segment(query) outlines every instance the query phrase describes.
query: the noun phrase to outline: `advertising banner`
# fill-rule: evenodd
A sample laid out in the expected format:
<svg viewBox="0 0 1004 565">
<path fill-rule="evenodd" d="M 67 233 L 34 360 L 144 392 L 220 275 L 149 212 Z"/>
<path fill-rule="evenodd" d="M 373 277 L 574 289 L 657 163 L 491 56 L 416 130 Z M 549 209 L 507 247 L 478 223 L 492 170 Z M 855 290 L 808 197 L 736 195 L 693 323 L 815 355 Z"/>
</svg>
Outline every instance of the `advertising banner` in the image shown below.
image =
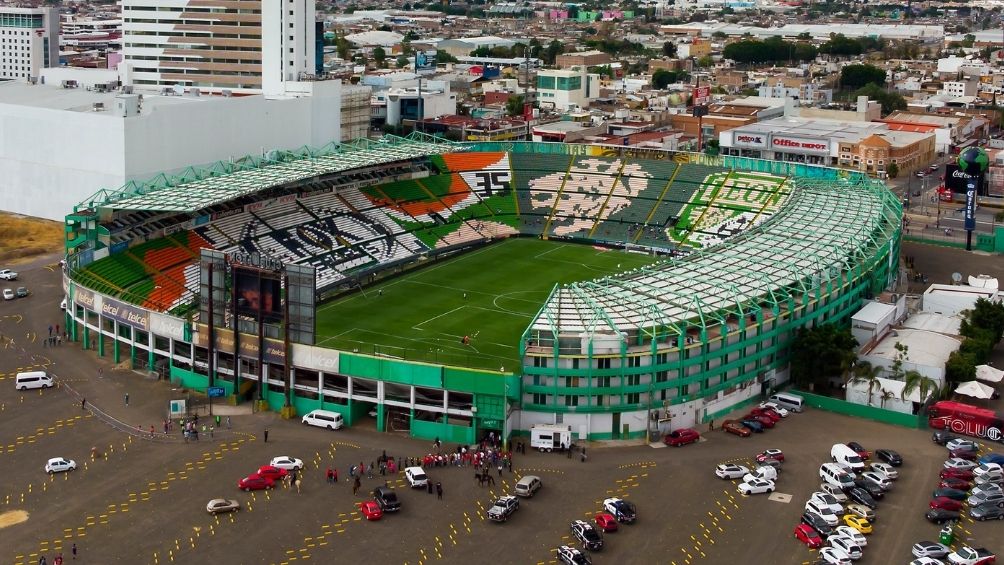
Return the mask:
<svg viewBox="0 0 1004 565">
<path fill-rule="evenodd" d="M 977 177 L 970 177 L 967 187 L 964 214 L 964 229 L 971 231 L 976 229 L 976 219 L 975 215 L 976 203 L 977 181 Z"/>
<path fill-rule="evenodd" d="M 335 373 L 339 371 L 339 361 L 340 351 L 301 344 L 294 344 L 292 347 L 292 363 L 297 367 L 322 371 L 328 373 Z"/>
<path fill-rule="evenodd" d="M 184 330 L 185 324 L 184 320 L 159 313 L 151 312 L 149 315 L 150 331 L 156 335 L 179 340 L 184 340 Z"/>
<path fill-rule="evenodd" d="M 761 148 L 766 148 L 768 135 L 763 133 L 733 132 L 733 146 L 738 147 Z"/>
<path fill-rule="evenodd" d="M 968 174 L 960 170 L 958 165 L 954 163 L 950 163 L 946 165 L 945 180 L 945 187 L 955 193 L 964 194 L 967 190 L 968 181 L 970 177 Z"/>
<path fill-rule="evenodd" d="M 284 344 L 281 340 L 265 338 L 265 349 L 263 358 L 266 363 L 278 365 L 284 365 L 286 355 Z M 240 333 L 240 348 L 239 355 L 244 358 L 257 359 L 259 355 L 259 337 L 250 334 Z M 215 333 L 215 348 L 220 351 L 232 353 L 235 345 L 234 332 L 228 329 L 216 328 Z M 195 339 L 195 344 L 200 347 L 208 347 L 208 327 L 203 324 L 198 324 Z"/>
<path fill-rule="evenodd" d="M 777 151 L 792 153 L 800 153 L 829 154 L 829 142 L 825 140 L 806 138 L 801 138 L 786 136 L 772 136 L 772 147 Z"/>
<path fill-rule="evenodd" d="M 149 324 L 148 311 L 136 306 L 124 303 L 104 296 L 102 300 L 101 312 L 103 316 L 111 318 L 132 327 L 140 329 L 144 331 L 149 331 Z"/>
<path fill-rule="evenodd" d="M 74 287 L 73 300 L 76 304 L 92 311 L 100 311 L 101 307 L 101 296 L 87 289 L 75 285 Z"/>
</svg>

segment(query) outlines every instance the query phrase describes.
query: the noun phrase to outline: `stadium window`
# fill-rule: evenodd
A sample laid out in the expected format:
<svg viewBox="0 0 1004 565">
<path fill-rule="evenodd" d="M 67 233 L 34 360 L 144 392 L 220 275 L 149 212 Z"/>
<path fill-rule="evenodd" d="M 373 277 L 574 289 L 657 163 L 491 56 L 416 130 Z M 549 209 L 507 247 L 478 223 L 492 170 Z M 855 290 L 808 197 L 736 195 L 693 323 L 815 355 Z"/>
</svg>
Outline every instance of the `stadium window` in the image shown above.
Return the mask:
<svg viewBox="0 0 1004 565">
<path fill-rule="evenodd" d="M 565 406 L 578 406 L 578 396 L 570 395 L 566 395 L 565 398 Z"/>
<path fill-rule="evenodd" d="M 668 371 L 659 371 L 655 373 L 656 377 L 656 382 L 666 382 L 668 379 Z"/>
<path fill-rule="evenodd" d="M 656 363 L 662 365 L 660 364 L 665 364 L 668 360 L 668 354 L 666 353 L 658 353 L 656 359 Z"/>
<path fill-rule="evenodd" d="M 597 360 L 597 369 L 611 369 L 611 358 L 602 358 Z"/>
<path fill-rule="evenodd" d="M 640 375 L 628 375 L 626 378 L 628 387 L 629 386 L 635 386 L 640 384 Z"/>
<path fill-rule="evenodd" d="M 539 405 L 546 405 L 546 394 L 538 394 L 536 393 L 532 395 L 532 404 Z"/>
<path fill-rule="evenodd" d="M 579 387 L 579 377 L 566 377 L 565 380 L 565 386 L 568 387 Z"/>
<path fill-rule="evenodd" d="M 596 387 L 606 388 L 610 387 L 610 377 L 608 376 L 596 377 Z"/>
<path fill-rule="evenodd" d="M 640 404 L 640 393 L 630 393 L 626 395 L 626 404 Z"/>
<path fill-rule="evenodd" d="M 640 367 L 641 365 L 641 357 L 637 356 L 631 356 L 633 357 L 628 357 L 628 367 Z"/>
<path fill-rule="evenodd" d="M 573 358 L 572 361 L 572 369 L 579 369 L 579 365 L 580 359 L 578 358 Z"/>
<path fill-rule="evenodd" d="M 604 404 L 603 400 L 604 396 L 603 395 L 595 396 L 596 400 L 596 406 L 603 406 Z"/>
</svg>

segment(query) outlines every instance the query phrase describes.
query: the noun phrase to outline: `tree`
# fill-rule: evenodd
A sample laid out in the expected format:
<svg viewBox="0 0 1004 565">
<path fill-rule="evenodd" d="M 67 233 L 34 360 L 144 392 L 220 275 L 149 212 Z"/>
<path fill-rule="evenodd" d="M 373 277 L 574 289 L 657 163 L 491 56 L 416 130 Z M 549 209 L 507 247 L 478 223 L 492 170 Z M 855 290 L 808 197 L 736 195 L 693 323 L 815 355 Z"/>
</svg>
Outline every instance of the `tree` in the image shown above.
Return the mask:
<svg viewBox="0 0 1004 565">
<path fill-rule="evenodd" d="M 945 374 L 948 381 L 954 383 L 960 383 L 975 379 L 976 370 L 975 367 L 976 363 L 970 356 L 965 354 L 960 351 L 956 351 L 951 353 L 945 367 Z"/>
<path fill-rule="evenodd" d="M 706 68 L 713 66 L 714 62 L 711 56 L 707 55 L 702 57 L 697 60 L 697 64 L 699 67 Z"/>
<path fill-rule="evenodd" d="M 524 107 L 524 95 L 512 95 L 507 99 L 506 106 L 506 115 L 513 117 L 522 115 Z"/>
<path fill-rule="evenodd" d="M 847 384 L 867 384 L 868 398 L 867 405 L 871 406 L 873 394 L 876 388 L 880 388 L 879 375 L 883 372 L 883 367 L 877 367 L 866 361 L 863 361 L 856 364 L 853 369 L 851 377 Z"/>
<path fill-rule="evenodd" d="M 899 170 L 897 163 L 890 163 L 886 168 L 887 175 L 890 179 L 894 179 L 898 176 Z"/>
<path fill-rule="evenodd" d="M 855 350 L 857 342 L 848 328 L 842 328 L 832 324 L 826 324 L 808 328 L 802 328 L 792 341 L 790 369 L 793 381 L 799 386 L 824 385 L 831 377 L 843 375 L 856 357 Z"/>
<path fill-rule="evenodd" d="M 844 66 L 841 70 L 841 84 L 844 88 L 851 89 L 860 88 L 872 83 L 881 87 L 885 83 L 886 77 L 885 71 L 870 64 L 855 64 Z"/>
<path fill-rule="evenodd" d="M 443 50 L 438 50 L 436 53 L 436 62 L 445 64 L 446 63 L 456 63 L 460 61 L 455 57 L 449 53 Z"/>
<path fill-rule="evenodd" d="M 963 321 L 960 327 L 960 334 L 966 337 L 978 337 L 980 330 L 989 331 L 989 336 L 996 345 L 1004 336 L 1004 304 L 991 302 L 985 299 L 981 298 L 976 301 L 973 308 L 963 313 Z"/>
<path fill-rule="evenodd" d="M 663 69 L 657 69 L 652 76 L 652 83 L 654 88 L 661 90 L 666 88 L 667 86 L 676 82 L 678 77 L 676 72 Z"/>
<path fill-rule="evenodd" d="M 938 397 L 941 389 L 936 381 L 914 370 L 907 370 L 904 375 L 904 380 L 905 384 L 900 396 L 904 400 L 915 390 L 919 391 L 919 396 L 922 404 L 932 397 Z"/>
<path fill-rule="evenodd" d="M 677 56 L 677 45 L 673 42 L 668 41 L 663 43 L 662 48 L 662 54 L 666 57 L 673 58 Z"/>
<path fill-rule="evenodd" d="M 905 99 L 897 93 L 887 91 L 875 84 L 871 83 L 855 91 L 852 96 L 865 96 L 880 103 L 883 115 L 887 115 L 892 112 L 898 110 L 905 110 L 907 105 Z"/>
<path fill-rule="evenodd" d="M 704 154 L 711 156 L 715 156 L 719 155 L 720 151 L 720 147 L 718 139 L 709 139 L 705 144 Z"/>
<path fill-rule="evenodd" d="M 378 46 L 373 50 L 373 57 L 379 68 L 383 68 L 386 58 L 386 51 L 382 47 Z"/>
</svg>

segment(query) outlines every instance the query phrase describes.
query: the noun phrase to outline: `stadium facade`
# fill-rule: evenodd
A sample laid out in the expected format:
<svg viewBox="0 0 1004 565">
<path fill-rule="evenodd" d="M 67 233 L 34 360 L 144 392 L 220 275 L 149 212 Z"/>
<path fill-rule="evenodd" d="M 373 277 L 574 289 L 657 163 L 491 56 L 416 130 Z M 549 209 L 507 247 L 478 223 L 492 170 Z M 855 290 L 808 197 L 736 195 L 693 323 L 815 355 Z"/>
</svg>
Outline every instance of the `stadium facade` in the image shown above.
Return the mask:
<svg viewBox="0 0 1004 565">
<path fill-rule="evenodd" d="M 531 143 L 452 143 L 415 135 L 270 154 L 269 159 L 248 158 L 95 195 L 67 216 L 67 325 L 73 338 L 120 363 L 125 353 L 135 366 L 159 371 L 195 391 L 220 386 L 231 402 L 254 400 L 289 415 L 319 408 L 340 411 L 353 426 L 375 409 L 377 430 L 408 430 L 415 436 L 467 443 L 487 432 L 518 433 L 537 423 L 565 423 L 581 438 L 596 439 L 638 438 L 656 425 L 663 431 L 705 422 L 753 401 L 786 381 L 790 339 L 799 328 L 826 322 L 846 322 L 864 301 L 889 287 L 897 273 L 903 208 L 883 184 L 854 173 L 800 164 L 617 147 Z M 204 251 L 313 268 L 318 300 L 360 289 L 370 281 L 503 238 L 522 236 L 564 240 L 665 255 L 665 262 L 599 279 L 555 287 L 521 337 L 512 336 L 523 367 L 516 373 L 421 358 L 420 352 L 324 348 L 325 339 L 290 342 L 282 325 L 250 324 L 239 308 L 222 312 L 213 324 L 197 313 L 207 298 Z"/>
</svg>

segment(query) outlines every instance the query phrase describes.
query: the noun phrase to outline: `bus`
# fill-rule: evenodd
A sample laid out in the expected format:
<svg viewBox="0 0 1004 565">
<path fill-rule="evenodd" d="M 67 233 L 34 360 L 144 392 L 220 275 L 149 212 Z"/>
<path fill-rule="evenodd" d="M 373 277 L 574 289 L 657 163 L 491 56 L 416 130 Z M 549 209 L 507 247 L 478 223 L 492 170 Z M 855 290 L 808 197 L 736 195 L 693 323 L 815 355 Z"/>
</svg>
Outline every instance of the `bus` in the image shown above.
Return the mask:
<svg viewBox="0 0 1004 565">
<path fill-rule="evenodd" d="M 990 440 L 1000 442 L 1004 439 L 1004 421 L 998 414 L 991 410 L 953 401 L 939 401 L 930 406 L 928 410 L 929 427 L 936 429 L 944 429 L 957 433 Z"/>
</svg>

